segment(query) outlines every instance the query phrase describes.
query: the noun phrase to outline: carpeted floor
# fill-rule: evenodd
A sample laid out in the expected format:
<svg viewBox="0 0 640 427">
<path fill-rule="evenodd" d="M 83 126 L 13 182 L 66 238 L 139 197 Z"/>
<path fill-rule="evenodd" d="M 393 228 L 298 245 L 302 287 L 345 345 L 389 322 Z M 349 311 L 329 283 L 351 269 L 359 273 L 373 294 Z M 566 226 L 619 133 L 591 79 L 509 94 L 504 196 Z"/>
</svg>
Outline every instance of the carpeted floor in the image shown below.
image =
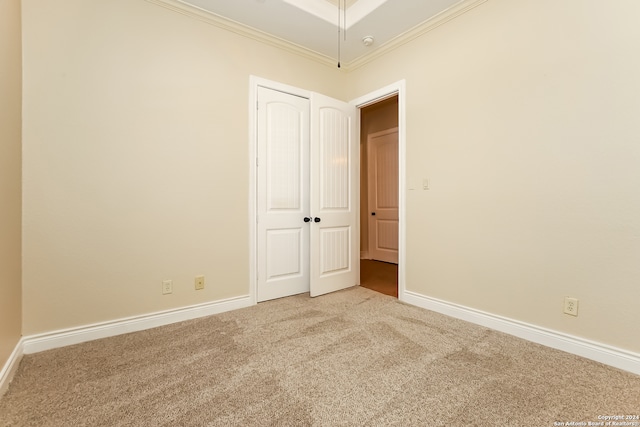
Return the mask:
<svg viewBox="0 0 640 427">
<path fill-rule="evenodd" d="M 581 358 L 402 303 L 395 298 L 358 287 L 312 299 L 305 294 L 262 303 L 249 308 L 144 331 L 25 356 L 7 393 L 0 400 L 0 426 L 474 426 L 553 426 L 557 423 L 599 421 L 599 416 L 640 414 L 640 377 Z"/>
</svg>

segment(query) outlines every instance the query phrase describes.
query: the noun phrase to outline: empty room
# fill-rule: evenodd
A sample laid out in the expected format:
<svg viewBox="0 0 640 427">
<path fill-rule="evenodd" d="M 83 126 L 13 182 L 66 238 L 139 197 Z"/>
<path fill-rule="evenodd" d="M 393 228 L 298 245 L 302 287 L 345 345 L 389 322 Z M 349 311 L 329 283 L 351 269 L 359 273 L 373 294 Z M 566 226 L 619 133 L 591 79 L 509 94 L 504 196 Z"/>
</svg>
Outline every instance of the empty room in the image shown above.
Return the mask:
<svg viewBox="0 0 640 427">
<path fill-rule="evenodd" d="M 627 0 L 0 0 L 0 426 L 130 425 L 617 425 L 640 426 L 640 28 L 640 2 Z M 381 277 L 370 264 L 392 270 L 393 290 L 384 295 L 366 284 Z"/>
</svg>

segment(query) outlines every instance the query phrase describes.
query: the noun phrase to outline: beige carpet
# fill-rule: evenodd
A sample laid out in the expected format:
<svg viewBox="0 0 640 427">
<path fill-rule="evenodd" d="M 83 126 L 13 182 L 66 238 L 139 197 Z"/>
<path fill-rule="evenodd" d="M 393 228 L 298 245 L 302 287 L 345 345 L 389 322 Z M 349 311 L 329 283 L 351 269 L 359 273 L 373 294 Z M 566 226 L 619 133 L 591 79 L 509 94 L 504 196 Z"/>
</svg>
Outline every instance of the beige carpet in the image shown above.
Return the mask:
<svg viewBox="0 0 640 427">
<path fill-rule="evenodd" d="M 354 288 L 314 299 L 301 295 L 264 303 L 249 308 L 164 327 L 25 356 L 6 395 L 0 399 L 0 426 L 470 426 L 553 426 L 555 422 L 596 422 L 601 415 L 640 414 L 640 377 L 581 358 L 401 303 L 397 299 L 362 288 Z"/>
</svg>

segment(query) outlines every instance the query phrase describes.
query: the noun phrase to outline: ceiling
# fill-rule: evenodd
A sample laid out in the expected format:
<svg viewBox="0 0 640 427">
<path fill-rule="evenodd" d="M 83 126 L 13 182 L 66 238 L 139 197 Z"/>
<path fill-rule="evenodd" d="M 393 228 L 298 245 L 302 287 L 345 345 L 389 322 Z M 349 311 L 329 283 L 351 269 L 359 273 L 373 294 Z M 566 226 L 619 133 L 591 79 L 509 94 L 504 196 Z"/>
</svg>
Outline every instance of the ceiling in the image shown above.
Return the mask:
<svg viewBox="0 0 640 427">
<path fill-rule="evenodd" d="M 455 11 L 459 11 L 464 4 L 479 2 L 468 0 L 176 0 L 180 3 L 259 31 L 301 47 L 336 63 L 348 64 L 365 57 L 430 21 L 439 20 Z M 362 41 L 367 35 L 374 38 L 373 44 L 366 46 Z"/>
</svg>

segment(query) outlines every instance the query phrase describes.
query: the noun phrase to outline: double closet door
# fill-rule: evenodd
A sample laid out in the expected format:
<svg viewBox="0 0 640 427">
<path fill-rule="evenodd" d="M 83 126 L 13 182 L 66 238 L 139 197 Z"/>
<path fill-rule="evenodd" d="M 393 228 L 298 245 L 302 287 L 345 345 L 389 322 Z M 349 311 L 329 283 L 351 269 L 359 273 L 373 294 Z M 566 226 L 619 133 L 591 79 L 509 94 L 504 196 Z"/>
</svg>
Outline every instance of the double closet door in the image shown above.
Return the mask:
<svg viewBox="0 0 640 427">
<path fill-rule="evenodd" d="M 315 93 L 306 98 L 266 88 L 258 87 L 257 136 L 257 276 L 257 300 L 262 301 L 307 292 L 315 296 L 356 285 L 359 281 L 359 226 L 358 221 L 359 187 L 359 146 L 355 119 L 356 109 L 349 104 Z"/>
</svg>

